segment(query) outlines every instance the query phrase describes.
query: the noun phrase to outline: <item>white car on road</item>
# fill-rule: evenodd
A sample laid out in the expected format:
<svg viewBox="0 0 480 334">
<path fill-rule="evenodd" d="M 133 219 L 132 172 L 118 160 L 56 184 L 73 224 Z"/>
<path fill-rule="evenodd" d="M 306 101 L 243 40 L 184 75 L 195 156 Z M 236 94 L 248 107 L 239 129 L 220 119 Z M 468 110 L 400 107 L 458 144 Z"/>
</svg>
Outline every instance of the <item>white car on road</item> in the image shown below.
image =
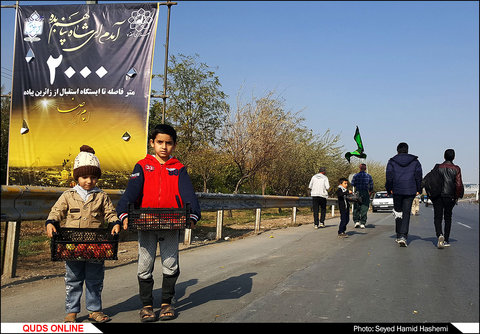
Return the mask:
<svg viewBox="0 0 480 334">
<path fill-rule="evenodd" d="M 389 194 L 385 191 L 378 191 L 380 192 L 376 192 L 372 201 L 372 211 L 375 212 L 379 210 L 392 210 L 394 206 L 393 203 L 393 199 L 392 195 L 387 195 Z"/>
</svg>

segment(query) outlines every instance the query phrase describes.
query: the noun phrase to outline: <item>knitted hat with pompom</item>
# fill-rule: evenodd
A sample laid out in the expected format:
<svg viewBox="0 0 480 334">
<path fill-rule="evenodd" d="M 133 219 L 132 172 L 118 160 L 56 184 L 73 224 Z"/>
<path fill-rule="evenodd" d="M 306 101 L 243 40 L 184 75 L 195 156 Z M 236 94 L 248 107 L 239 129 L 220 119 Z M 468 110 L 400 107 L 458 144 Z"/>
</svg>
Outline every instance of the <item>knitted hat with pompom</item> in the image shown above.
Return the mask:
<svg viewBox="0 0 480 334">
<path fill-rule="evenodd" d="M 98 180 L 101 176 L 101 172 L 99 159 L 95 155 L 95 151 L 90 146 L 86 145 L 82 145 L 80 148 L 80 152 L 77 156 L 74 161 L 74 165 L 73 176 L 76 181 L 80 176 L 84 177 L 90 175 L 96 176 Z"/>
</svg>

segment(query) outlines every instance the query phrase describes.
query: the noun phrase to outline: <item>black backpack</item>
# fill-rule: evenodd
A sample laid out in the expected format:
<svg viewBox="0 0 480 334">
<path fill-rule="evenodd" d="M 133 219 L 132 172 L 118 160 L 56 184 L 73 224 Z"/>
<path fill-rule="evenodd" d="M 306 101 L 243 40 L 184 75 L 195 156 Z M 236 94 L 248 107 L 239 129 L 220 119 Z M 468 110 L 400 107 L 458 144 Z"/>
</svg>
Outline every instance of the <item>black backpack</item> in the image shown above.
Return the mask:
<svg viewBox="0 0 480 334">
<path fill-rule="evenodd" d="M 435 198 L 440 196 L 443 189 L 443 174 L 439 171 L 438 164 L 427 174 L 426 174 L 422 181 L 422 186 L 426 191 L 429 198 Z"/>
</svg>

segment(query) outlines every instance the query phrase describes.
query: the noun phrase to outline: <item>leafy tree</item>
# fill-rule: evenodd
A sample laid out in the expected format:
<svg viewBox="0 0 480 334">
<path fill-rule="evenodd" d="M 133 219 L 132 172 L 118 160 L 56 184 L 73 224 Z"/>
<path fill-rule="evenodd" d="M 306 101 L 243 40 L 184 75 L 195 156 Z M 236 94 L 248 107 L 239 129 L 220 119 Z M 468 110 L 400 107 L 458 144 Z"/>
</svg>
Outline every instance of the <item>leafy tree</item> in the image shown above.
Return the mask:
<svg viewBox="0 0 480 334">
<path fill-rule="evenodd" d="M 199 56 L 186 56 L 180 53 L 178 56 L 172 55 L 169 61 L 167 86 L 168 96 L 165 122 L 175 127 L 179 136 L 179 142 L 177 146 L 177 151 L 182 160 L 186 164 L 197 158 L 195 152 L 203 147 L 217 144 L 218 136 L 218 130 L 222 126 L 229 107 L 225 100 L 227 96 L 221 89 L 221 85 L 218 77 L 209 65 L 198 61 Z M 149 123 L 152 127 L 161 121 L 163 102 L 154 103 L 150 112 L 151 116 Z M 153 75 L 157 77 L 163 79 L 163 75 Z"/>
</svg>

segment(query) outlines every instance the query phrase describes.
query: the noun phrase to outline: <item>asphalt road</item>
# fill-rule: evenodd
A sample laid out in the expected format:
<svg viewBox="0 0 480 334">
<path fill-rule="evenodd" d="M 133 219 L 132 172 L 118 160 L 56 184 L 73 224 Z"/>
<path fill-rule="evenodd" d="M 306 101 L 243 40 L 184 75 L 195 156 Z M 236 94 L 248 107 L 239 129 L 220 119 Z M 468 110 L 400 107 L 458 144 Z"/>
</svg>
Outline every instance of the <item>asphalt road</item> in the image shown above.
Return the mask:
<svg viewBox="0 0 480 334">
<path fill-rule="evenodd" d="M 369 213 L 366 229 L 354 229 L 351 221 L 347 227 L 348 239 L 337 239 L 338 218 L 327 219 L 326 228 L 314 230 L 312 224 L 271 231 L 243 239 L 218 243 L 182 251 L 180 255 L 181 274 L 177 283 L 175 305 L 178 315 L 173 323 L 204 322 L 377 322 L 479 322 L 479 220 L 479 205 L 463 202 L 454 208 L 453 224 L 449 248 L 437 249 L 433 223 L 433 208 L 421 206 L 420 216 L 412 216 L 408 248 L 400 248 L 394 241 L 395 235 L 393 217 L 390 213 Z M 2 289 L 1 322 L 62 322 L 64 315 L 64 278 L 52 278 Z M 103 295 L 104 311 L 112 317 L 112 322 L 139 323 L 139 300 L 135 263 L 106 270 Z M 155 309 L 158 314 L 161 291 L 160 263 L 158 261 L 155 272 Z M 86 321 L 86 310 L 79 314 L 78 321 Z"/>
</svg>

